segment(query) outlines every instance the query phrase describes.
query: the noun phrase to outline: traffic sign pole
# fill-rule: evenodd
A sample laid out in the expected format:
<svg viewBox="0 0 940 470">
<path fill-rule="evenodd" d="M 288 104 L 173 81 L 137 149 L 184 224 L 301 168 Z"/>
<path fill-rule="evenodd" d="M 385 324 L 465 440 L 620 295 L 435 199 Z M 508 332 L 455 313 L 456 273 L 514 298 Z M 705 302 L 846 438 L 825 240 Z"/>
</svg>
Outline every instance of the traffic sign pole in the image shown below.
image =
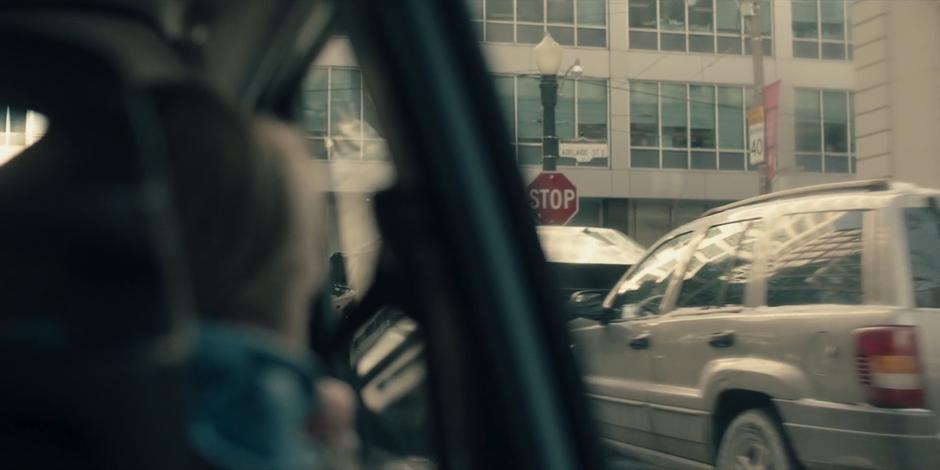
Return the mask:
<svg viewBox="0 0 940 470">
<path fill-rule="evenodd" d="M 763 102 L 764 80 L 763 40 L 762 25 L 760 11 L 760 0 L 744 0 L 738 4 L 742 14 L 747 20 L 749 30 L 754 82 L 753 87 L 753 100 L 754 106 L 761 106 Z M 759 151 L 761 160 L 757 163 L 759 171 L 759 193 L 765 194 L 771 191 L 770 182 L 768 178 L 768 169 L 767 162 L 764 157 L 765 151 L 763 135 L 763 110 L 761 110 L 761 130 L 760 149 L 751 148 L 751 153 Z"/>
</svg>

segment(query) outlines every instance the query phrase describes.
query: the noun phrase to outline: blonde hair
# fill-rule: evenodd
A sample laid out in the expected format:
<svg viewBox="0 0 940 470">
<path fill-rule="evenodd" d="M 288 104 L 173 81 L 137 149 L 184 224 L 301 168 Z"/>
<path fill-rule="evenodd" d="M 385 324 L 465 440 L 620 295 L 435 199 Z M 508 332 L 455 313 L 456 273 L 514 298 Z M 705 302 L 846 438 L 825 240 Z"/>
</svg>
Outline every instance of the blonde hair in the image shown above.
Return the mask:
<svg viewBox="0 0 940 470">
<path fill-rule="evenodd" d="M 165 128 L 172 191 L 178 213 L 196 301 L 202 315 L 261 327 L 286 335 L 292 342 L 303 344 L 306 339 L 309 304 L 316 289 L 325 279 L 326 263 L 324 233 L 320 224 L 324 219 L 323 197 L 307 158 L 306 140 L 302 133 L 271 119 L 263 119 L 251 124 L 242 114 L 208 91 L 188 86 L 169 85 L 156 89 L 157 107 Z"/>
</svg>

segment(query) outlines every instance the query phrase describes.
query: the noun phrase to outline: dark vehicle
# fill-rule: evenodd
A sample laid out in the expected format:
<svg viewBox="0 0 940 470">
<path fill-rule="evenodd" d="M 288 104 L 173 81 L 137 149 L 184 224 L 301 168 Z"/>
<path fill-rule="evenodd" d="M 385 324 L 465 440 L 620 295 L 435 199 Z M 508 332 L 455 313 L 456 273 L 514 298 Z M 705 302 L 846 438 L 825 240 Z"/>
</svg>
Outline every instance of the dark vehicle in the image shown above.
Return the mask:
<svg viewBox="0 0 940 470">
<path fill-rule="evenodd" d="M 585 290 L 610 290 L 627 270 L 641 258 L 645 249 L 621 232 L 610 228 L 557 226 L 538 226 L 537 231 L 547 262 L 555 276 L 564 299 L 568 299 L 574 292 Z"/>
</svg>

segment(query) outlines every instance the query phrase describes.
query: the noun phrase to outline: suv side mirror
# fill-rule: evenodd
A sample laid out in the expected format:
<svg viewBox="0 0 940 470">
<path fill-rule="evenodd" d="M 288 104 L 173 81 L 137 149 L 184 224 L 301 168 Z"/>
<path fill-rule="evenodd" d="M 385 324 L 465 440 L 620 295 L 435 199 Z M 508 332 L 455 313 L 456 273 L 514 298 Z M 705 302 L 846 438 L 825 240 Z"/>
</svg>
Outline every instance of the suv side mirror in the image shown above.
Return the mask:
<svg viewBox="0 0 940 470">
<path fill-rule="evenodd" d="M 614 311 L 604 308 L 603 302 L 608 292 L 605 290 L 584 290 L 573 293 L 569 300 L 569 307 L 571 311 L 571 319 L 579 318 L 583 318 L 601 322 L 605 322 L 613 319 L 616 315 Z"/>
</svg>

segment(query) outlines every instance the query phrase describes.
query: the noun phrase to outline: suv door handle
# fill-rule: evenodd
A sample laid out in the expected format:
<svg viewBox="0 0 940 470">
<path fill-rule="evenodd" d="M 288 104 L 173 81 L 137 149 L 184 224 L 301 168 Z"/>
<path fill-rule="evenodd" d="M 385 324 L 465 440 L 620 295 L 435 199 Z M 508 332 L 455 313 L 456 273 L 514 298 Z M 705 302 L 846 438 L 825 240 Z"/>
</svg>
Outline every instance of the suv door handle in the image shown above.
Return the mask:
<svg viewBox="0 0 940 470">
<path fill-rule="evenodd" d="M 649 347 L 650 343 L 650 335 L 647 331 L 636 335 L 630 338 L 628 344 L 633 349 L 645 349 Z"/>
<path fill-rule="evenodd" d="M 708 342 L 710 346 L 720 348 L 724 348 L 732 346 L 735 338 L 734 331 L 730 330 L 719 332 L 710 334 Z"/>
</svg>

